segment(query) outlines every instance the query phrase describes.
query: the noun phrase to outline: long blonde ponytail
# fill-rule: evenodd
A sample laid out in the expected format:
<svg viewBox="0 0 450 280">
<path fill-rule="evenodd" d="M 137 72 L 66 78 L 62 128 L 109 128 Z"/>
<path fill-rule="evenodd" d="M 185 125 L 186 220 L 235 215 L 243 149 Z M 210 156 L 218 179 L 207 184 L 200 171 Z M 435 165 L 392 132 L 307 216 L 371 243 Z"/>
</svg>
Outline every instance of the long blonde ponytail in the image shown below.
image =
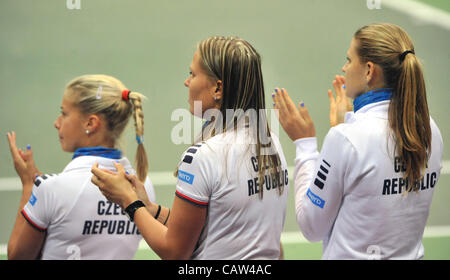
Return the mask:
<svg viewBox="0 0 450 280">
<path fill-rule="evenodd" d="M 142 101 L 143 95 L 136 92 L 130 92 L 129 98 L 131 99 L 133 106 L 133 115 L 135 123 L 136 139 L 138 145 L 137 148 L 135 161 L 137 174 L 139 179 L 144 182 L 147 175 L 148 169 L 148 163 L 147 154 L 143 143 L 144 129 L 144 117 L 142 109 Z"/>
</svg>

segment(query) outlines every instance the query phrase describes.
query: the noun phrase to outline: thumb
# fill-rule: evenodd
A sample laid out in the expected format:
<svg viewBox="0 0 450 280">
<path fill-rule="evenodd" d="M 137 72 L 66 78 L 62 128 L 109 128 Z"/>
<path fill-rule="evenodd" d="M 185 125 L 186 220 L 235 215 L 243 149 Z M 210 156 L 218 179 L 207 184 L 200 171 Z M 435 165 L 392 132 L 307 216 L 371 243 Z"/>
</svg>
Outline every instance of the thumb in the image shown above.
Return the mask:
<svg viewBox="0 0 450 280">
<path fill-rule="evenodd" d="M 33 152 L 30 144 L 28 144 L 24 153 L 23 154 L 23 159 L 27 161 L 33 157 Z"/>
</svg>

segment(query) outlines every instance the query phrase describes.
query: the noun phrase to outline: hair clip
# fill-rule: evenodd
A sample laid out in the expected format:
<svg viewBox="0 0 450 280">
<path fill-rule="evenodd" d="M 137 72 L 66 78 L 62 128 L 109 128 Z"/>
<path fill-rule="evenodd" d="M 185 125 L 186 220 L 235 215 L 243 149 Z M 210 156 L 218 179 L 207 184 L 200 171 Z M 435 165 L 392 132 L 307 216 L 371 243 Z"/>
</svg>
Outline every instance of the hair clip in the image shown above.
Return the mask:
<svg viewBox="0 0 450 280">
<path fill-rule="evenodd" d="M 96 99 L 99 99 L 97 100 L 101 99 L 102 91 L 102 85 L 99 85 L 99 86 L 96 93 Z"/>
</svg>

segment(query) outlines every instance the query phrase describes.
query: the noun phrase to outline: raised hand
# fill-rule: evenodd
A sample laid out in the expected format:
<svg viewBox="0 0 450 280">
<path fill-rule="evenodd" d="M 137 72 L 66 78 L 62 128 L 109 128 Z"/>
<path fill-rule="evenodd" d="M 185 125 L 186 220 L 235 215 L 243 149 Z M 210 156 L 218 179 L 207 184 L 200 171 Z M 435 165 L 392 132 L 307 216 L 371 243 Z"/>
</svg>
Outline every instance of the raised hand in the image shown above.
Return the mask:
<svg viewBox="0 0 450 280">
<path fill-rule="evenodd" d="M 300 103 L 298 109 L 297 108 L 285 89 L 276 88 L 274 94 L 272 94 L 273 99 L 274 103 L 274 108 L 279 110 L 279 114 L 278 117 L 281 125 L 290 138 L 294 141 L 301 138 L 311 137 L 315 137 L 316 134 L 314 124 L 310 116 L 306 107 L 303 102 Z"/>
<path fill-rule="evenodd" d="M 25 152 L 18 148 L 16 144 L 16 136 L 15 132 L 10 132 L 12 133 L 7 133 L 7 136 L 12 157 L 15 169 L 22 182 L 23 185 L 32 185 L 36 176 L 42 174 L 36 167 L 33 157 L 33 152 L 30 145 L 27 146 L 27 150 Z"/>
<path fill-rule="evenodd" d="M 334 89 L 336 93 L 336 98 L 334 97 L 331 89 L 328 90 L 328 94 L 330 105 L 330 116 L 329 114 L 330 122 L 330 126 L 332 127 L 344 122 L 345 113 L 352 110 L 353 108 L 351 101 L 351 99 L 346 96 L 345 81 L 345 77 L 337 75 L 336 76 L 332 83 Z"/>
</svg>

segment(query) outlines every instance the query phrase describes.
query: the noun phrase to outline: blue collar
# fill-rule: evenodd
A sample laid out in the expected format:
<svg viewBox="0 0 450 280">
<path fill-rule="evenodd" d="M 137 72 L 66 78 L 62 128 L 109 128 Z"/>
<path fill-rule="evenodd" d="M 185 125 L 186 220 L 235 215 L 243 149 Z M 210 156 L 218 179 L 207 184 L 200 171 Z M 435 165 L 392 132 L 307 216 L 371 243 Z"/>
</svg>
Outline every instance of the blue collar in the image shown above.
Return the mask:
<svg viewBox="0 0 450 280">
<path fill-rule="evenodd" d="M 391 100 L 392 94 L 393 89 L 391 88 L 381 88 L 383 89 L 378 89 L 370 91 L 367 92 L 360 95 L 356 98 L 355 98 L 353 102 L 354 108 L 354 112 L 356 112 L 364 106 L 373 103 L 387 100 Z"/>
<path fill-rule="evenodd" d="M 121 151 L 117 149 L 108 148 L 102 147 L 87 147 L 83 148 L 80 148 L 75 151 L 72 159 L 74 159 L 80 156 L 95 156 L 113 159 L 120 159 L 122 155 Z"/>
</svg>

